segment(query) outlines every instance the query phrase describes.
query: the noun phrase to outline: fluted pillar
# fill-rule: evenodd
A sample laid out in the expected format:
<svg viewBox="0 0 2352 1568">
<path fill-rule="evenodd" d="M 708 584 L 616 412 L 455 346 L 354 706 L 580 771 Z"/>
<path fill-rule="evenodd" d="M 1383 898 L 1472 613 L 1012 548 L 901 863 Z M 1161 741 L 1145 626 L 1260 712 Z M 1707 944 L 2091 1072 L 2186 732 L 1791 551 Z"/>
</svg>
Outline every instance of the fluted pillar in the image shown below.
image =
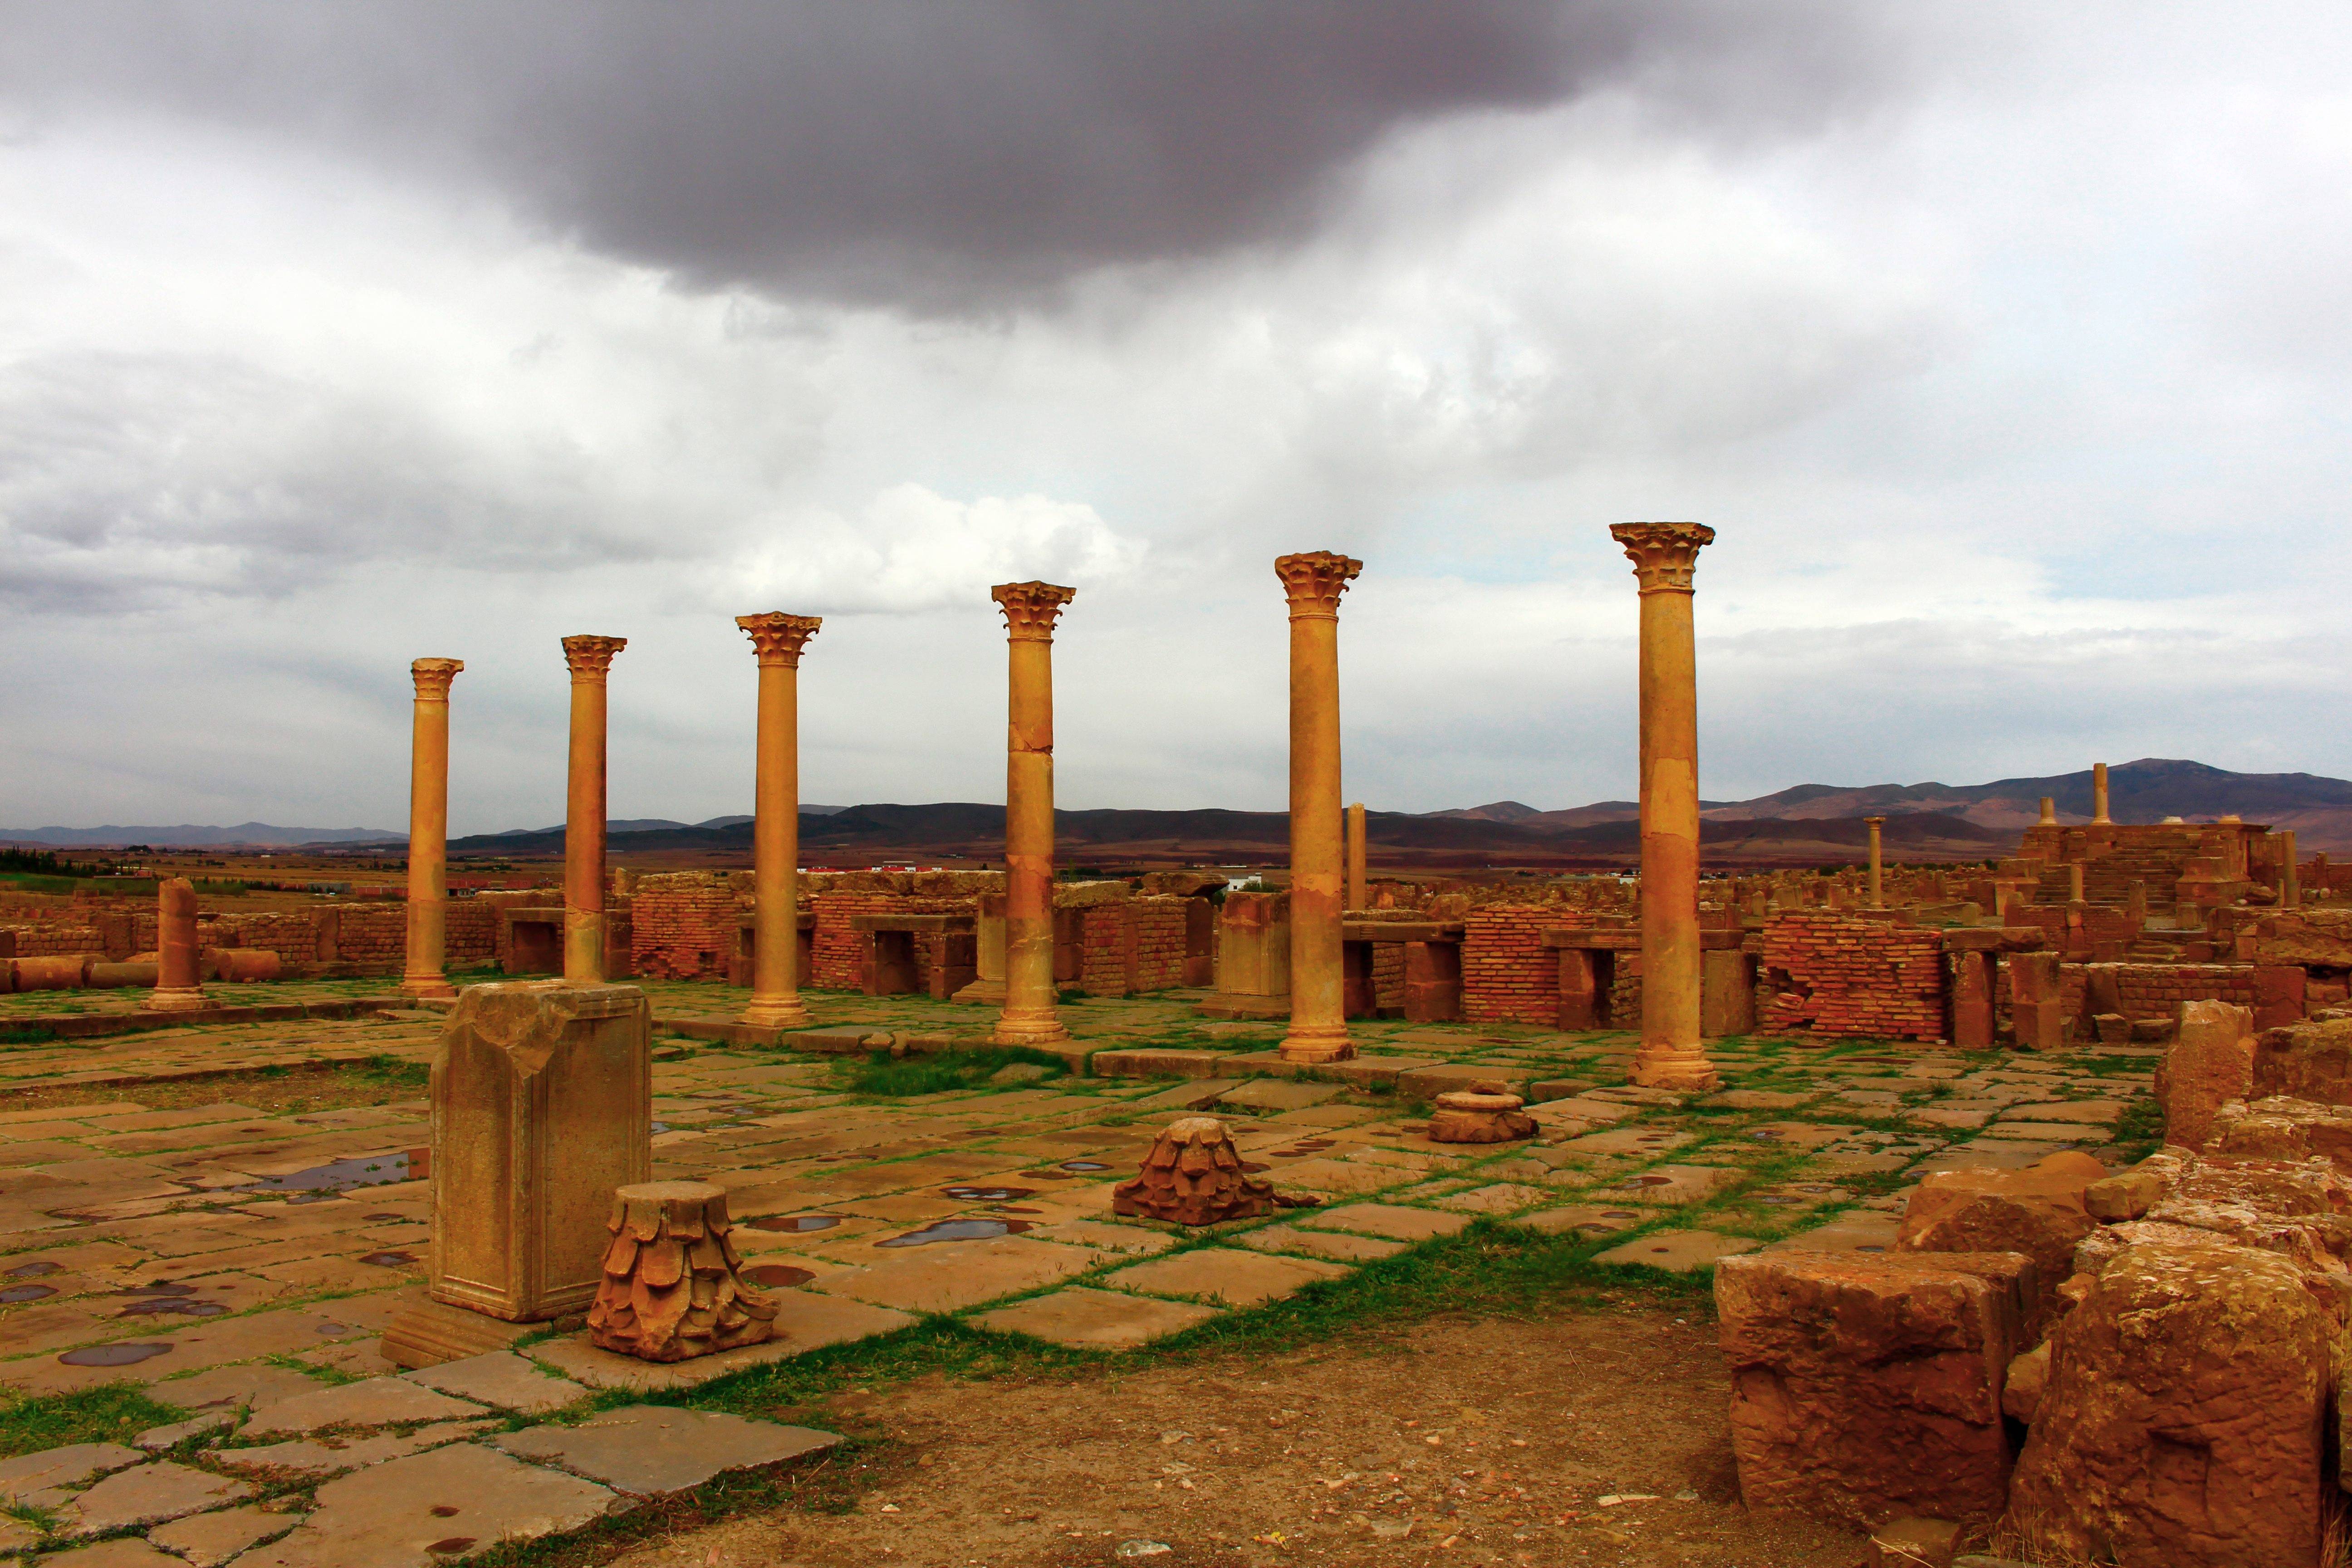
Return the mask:
<svg viewBox="0 0 2352 1568">
<path fill-rule="evenodd" d="M 1696 652 L 1692 601 L 1696 552 L 1716 537 L 1712 529 L 1692 522 L 1638 522 L 1616 525 L 1610 531 L 1633 563 L 1640 593 L 1640 784 L 1643 1028 L 1631 1077 L 1637 1085 L 1681 1089 L 1711 1088 L 1717 1079 L 1701 1047 L 1702 961 L 1697 914 L 1699 807 L 1696 765 Z"/>
<path fill-rule="evenodd" d="M 625 638 L 584 635 L 562 639 L 572 679 L 572 696 L 564 876 L 565 910 L 564 978 L 576 983 L 601 983 L 604 977 L 606 932 L 605 904 L 605 855 L 607 819 L 607 743 L 606 706 L 608 670 L 614 657 L 627 646 Z"/>
<path fill-rule="evenodd" d="M 1317 552 L 1282 556 L 1274 564 L 1288 598 L 1290 632 L 1290 752 L 1289 769 L 1291 1018 L 1279 1051 L 1286 1060 L 1310 1063 L 1337 1061 L 1355 1055 L 1346 1025 L 1342 921 L 1345 870 L 1342 839 L 1340 736 L 1337 625 L 1339 598 L 1363 564 L 1340 553 Z"/>
<path fill-rule="evenodd" d="M 1869 874 L 1868 891 L 1869 908 L 1884 909 L 1883 885 L 1882 829 L 1886 819 L 1883 816 L 1864 817 L 1868 828 L 1869 847 Z"/>
<path fill-rule="evenodd" d="M 2093 825 L 2111 825 L 2107 763 L 2099 763 L 2093 765 L 2092 773 L 2093 803 Z"/>
<path fill-rule="evenodd" d="M 212 1005 L 201 984 L 197 899 L 192 883 L 184 878 L 161 879 L 158 886 L 158 973 L 155 984 L 142 1003 L 144 1010 L 182 1011 L 201 1009 Z"/>
<path fill-rule="evenodd" d="M 755 788 L 754 879 L 755 925 L 752 994 L 740 1021 L 768 1027 L 801 1027 L 812 1021 L 797 993 L 798 931 L 797 876 L 799 795 L 797 755 L 797 669 L 803 649 L 821 626 L 821 618 L 772 613 L 736 617 L 755 645 L 759 669 Z"/>
<path fill-rule="evenodd" d="M 1070 587 L 1034 581 L 996 585 L 991 595 L 1005 615 L 1009 642 L 1009 708 L 1006 815 L 1005 1000 L 991 1040 L 1004 1045 L 1048 1043 L 1069 1037 L 1056 1013 L 1054 971 L 1054 836 L 1052 638 L 1058 615 L 1076 595 Z"/>
<path fill-rule="evenodd" d="M 1345 908 L 1349 910 L 1360 910 L 1367 907 L 1368 879 L 1367 811 L 1363 803 L 1352 803 L 1346 809 L 1346 862 L 1347 875 Z"/>
<path fill-rule="evenodd" d="M 407 904 L 405 956 L 401 992 L 416 997 L 450 997 L 457 992 L 445 974 L 446 904 L 446 848 L 447 825 L 448 697 L 455 676 L 465 668 L 461 659 L 420 658 L 411 664 L 415 689 L 412 744 L 412 802 L 407 852 Z"/>
</svg>

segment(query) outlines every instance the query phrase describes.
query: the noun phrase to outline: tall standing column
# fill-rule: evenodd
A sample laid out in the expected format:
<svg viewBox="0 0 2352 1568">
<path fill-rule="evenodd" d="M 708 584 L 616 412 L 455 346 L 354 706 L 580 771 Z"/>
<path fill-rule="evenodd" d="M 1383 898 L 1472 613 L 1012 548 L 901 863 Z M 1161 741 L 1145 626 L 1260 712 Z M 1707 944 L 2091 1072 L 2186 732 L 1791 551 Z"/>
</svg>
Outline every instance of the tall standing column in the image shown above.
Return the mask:
<svg viewBox="0 0 2352 1568">
<path fill-rule="evenodd" d="M 2093 826 L 2111 825 L 2107 763 L 2100 763 L 2093 765 L 2092 773 L 2093 802 Z"/>
<path fill-rule="evenodd" d="M 457 992 L 445 974 L 446 900 L 446 859 L 448 763 L 448 699 L 454 677 L 465 668 L 461 659 L 420 658 L 411 664 L 415 689 L 412 749 L 412 803 L 407 853 L 407 925 L 403 994 L 419 997 L 450 997 Z"/>
<path fill-rule="evenodd" d="M 197 899 L 191 880 L 171 877 L 158 881 L 158 978 L 142 1005 L 147 1011 L 181 1011 L 201 1009 L 212 1005 L 201 984 L 201 959 Z"/>
<path fill-rule="evenodd" d="M 1713 529 L 1692 522 L 1637 522 L 1612 526 L 1611 532 L 1633 563 L 1640 593 L 1640 786 L 1643 1028 L 1631 1077 L 1639 1086 L 1685 1089 L 1711 1088 L 1717 1078 L 1701 1047 L 1702 961 L 1697 916 L 1699 806 L 1696 773 L 1696 657 L 1692 599 L 1696 554 L 1716 537 Z"/>
<path fill-rule="evenodd" d="M 798 925 L 797 876 L 799 795 L 797 758 L 797 669 L 803 649 L 821 626 L 821 618 L 772 613 L 736 617 L 755 645 L 759 668 L 755 795 L 754 872 L 755 930 L 751 996 L 740 1021 L 768 1027 L 801 1027 L 812 1021 L 797 993 Z"/>
<path fill-rule="evenodd" d="M 1291 1018 L 1279 1051 L 1286 1060 L 1312 1063 L 1341 1060 L 1355 1055 L 1346 1025 L 1342 915 L 1344 869 L 1337 626 L 1339 598 L 1363 564 L 1340 553 L 1317 552 L 1278 557 L 1274 566 L 1288 597 L 1290 633 L 1290 753 L 1289 769 Z"/>
<path fill-rule="evenodd" d="M 562 644 L 572 676 L 572 696 L 565 858 L 565 920 L 564 979 L 577 983 L 601 983 L 604 977 L 606 931 L 604 903 L 607 789 L 606 698 L 608 671 L 613 658 L 627 645 L 625 638 L 585 635 L 564 637 Z"/>
<path fill-rule="evenodd" d="M 2053 796 L 2042 796 L 2039 801 L 2039 816 L 2037 826 L 2053 826 L 2057 825 Z"/>
<path fill-rule="evenodd" d="M 1054 836 L 1052 638 L 1058 615 L 1076 595 L 1073 588 L 1034 581 L 996 585 L 991 593 L 1006 617 L 1009 640 L 1009 711 L 1006 813 L 1005 998 L 992 1040 L 1003 1045 L 1046 1043 L 1068 1038 L 1056 1013 L 1054 969 Z"/>
<path fill-rule="evenodd" d="M 2287 909 L 2301 908 L 2300 879 L 2294 830 L 2284 830 L 2274 836 L 2281 842 L 2282 869 L 2280 886 L 2280 907 Z"/>
<path fill-rule="evenodd" d="M 1367 812 L 1364 804 L 1355 803 L 1348 805 L 1346 818 L 1347 851 L 1347 878 L 1345 909 L 1360 911 L 1367 907 L 1368 878 Z"/>
<path fill-rule="evenodd" d="M 1884 909 L 1883 883 L 1882 829 L 1886 819 L 1883 816 L 1864 817 L 1868 828 L 1869 843 L 1869 881 L 1868 888 L 1869 908 Z"/>
</svg>

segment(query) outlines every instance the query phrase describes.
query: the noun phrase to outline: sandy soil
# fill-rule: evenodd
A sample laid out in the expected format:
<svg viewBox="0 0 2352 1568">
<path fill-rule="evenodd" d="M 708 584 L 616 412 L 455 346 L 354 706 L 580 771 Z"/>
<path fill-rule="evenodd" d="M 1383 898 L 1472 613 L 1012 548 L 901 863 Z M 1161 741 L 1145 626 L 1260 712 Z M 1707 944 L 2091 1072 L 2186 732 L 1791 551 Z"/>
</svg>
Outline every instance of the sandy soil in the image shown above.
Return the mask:
<svg viewBox="0 0 2352 1568">
<path fill-rule="evenodd" d="M 1628 1307 L 1552 1321 L 1438 1323 L 1256 1363 L 1197 1361 L 1127 1375 L 973 1384 L 929 1380 L 836 1400 L 823 1415 L 838 1430 L 883 1441 L 846 1465 L 859 1502 L 847 1513 L 775 1512 L 738 1517 L 634 1547 L 614 1560 L 629 1568 L 717 1568 L 903 1564 L 915 1568 L 1022 1568 L 1025 1565 L 1360 1563 L 1689 1564 L 1707 1568 L 1852 1568 L 1864 1555 L 1861 1537 L 1803 1521 L 1754 1520 L 1739 1506 L 1725 1418 L 1727 1386 L 1711 1324 L 1650 1307 Z"/>
</svg>

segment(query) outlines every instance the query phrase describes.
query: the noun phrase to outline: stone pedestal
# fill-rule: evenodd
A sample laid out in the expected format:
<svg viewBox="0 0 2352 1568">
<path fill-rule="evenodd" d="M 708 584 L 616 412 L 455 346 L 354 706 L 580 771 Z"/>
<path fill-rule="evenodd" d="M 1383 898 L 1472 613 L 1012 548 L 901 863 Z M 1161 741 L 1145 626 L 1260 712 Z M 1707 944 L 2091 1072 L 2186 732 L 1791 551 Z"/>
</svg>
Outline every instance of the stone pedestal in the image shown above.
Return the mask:
<svg viewBox="0 0 2352 1568">
<path fill-rule="evenodd" d="M 677 1180 L 625 1185 L 614 1194 L 601 1287 L 588 1314 L 588 1335 L 596 1347 L 653 1363 L 673 1363 L 767 1341 L 779 1308 L 740 1277 L 740 1260 L 732 1246 L 726 1191 L 713 1184 Z"/>
<path fill-rule="evenodd" d="M 1006 806 L 1005 1001 L 991 1040 L 999 1045 L 1042 1045 L 1069 1038 L 1056 1014 L 1055 983 L 1053 714 L 1051 641 L 1057 616 L 1075 595 L 1075 589 L 1034 581 L 996 585 L 991 593 L 1006 617 L 1009 645 L 1009 713 Z"/>
<path fill-rule="evenodd" d="M 442 1034 L 431 1080 L 433 1205 L 427 1290 L 433 1299 L 509 1321 L 541 1321 L 584 1310 L 599 1288 L 613 1193 L 651 1176 L 650 1010 L 642 990 L 630 986 L 545 981 L 500 983 L 467 987 Z"/>
<path fill-rule="evenodd" d="M 1481 1082 L 1469 1089 L 1438 1094 L 1426 1134 L 1433 1143 L 1484 1144 L 1523 1140 L 1536 1135 L 1537 1122 L 1524 1112 L 1524 1099 L 1500 1082 Z"/>
<path fill-rule="evenodd" d="M 200 981 L 196 894 L 187 879 L 173 878 L 158 882 L 158 973 L 154 987 L 142 1004 L 144 1010 L 182 1011 L 200 1009 L 211 1005 Z"/>
<path fill-rule="evenodd" d="M 1337 626 L 1339 600 L 1362 563 L 1338 552 L 1316 552 L 1283 556 L 1274 564 L 1289 603 L 1290 643 L 1289 827 L 1291 849 L 1290 1024 L 1279 1050 L 1286 1061 L 1326 1064 L 1355 1055 L 1346 1021 L 1342 931 L 1344 883 Z"/>
<path fill-rule="evenodd" d="M 421 658 L 411 664 L 415 689 L 412 750 L 412 804 L 407 858 L 407 927 L 402 993 L 416 997 L 450 997 L 457 992 L 445 974 L 446 901 L 446 860 L 448 760 L 448 696 L 455 676 L 465 668 L 461 659 Z"/>
<path fill-rule="evenodd" d="M 1217 1018 L 1284 1017 L 1290 1013 L 1290 895 L 1286 893 L 1228 893 L 1219 915 L 1215 968 L 1216 993 L 1197 1008 L 1202 1016 Z"/>
<path fill-rule="evenodd" d="M 2060 953 L 2053 951 L 2013 953 L 2005 963 L 2011 984 L 2011 1019 L 2015 1043 L 2021 1049 L 2058 1050 L 2065 1044 Z"/>
<path fill-rule="evenodd" d="M 1983 951 L 1962 950 L 1952 953 L 1952 1040 L 1956 1048 L 1968 1051 L 1991 1049 L 1994 1044 L 1996 1016 L 1992 954 Z"/>
<path fill-rule="evenodd" d="M 1756 1027 L 1756 967 L 1754 960 L 1739 946 L 1709 949 L 1702 953 L 1702 1037 L 1717 1038 L 1745 1036 Z"/>
<path fill-rule="evenodd" d="M 609 667 L 614 656 L 627 646 L 625 638 L 583 635 L 564 637 L 562 645 L 572 678 L 572 698 L 564 875 L 565 911 L 563 975 L 574 984 L 596 984 L 606 976 L 605 857 L 607 817 L 606 695 Z"/>
<path fill-rule="evenodd" d="M 1696 770 L 1695 640 L 1692 613 L 1693 576 L 1697 552 L 1715 538 L 1712 529 L 1689 521 L 1615 524 L 1611 532 L 1634 563 L 1641 601 L 1640 670 L 1641 895 L 1643 979 L 1642 1038 L 1630 1076 L 1637 1085 L 1681 1089 L 1712 1089 L 1717 1078 L 1700 1047 L 1702 965 L 1697 912 L 1699 803 Z"/>
<path fill-rule="evenodd" d="M 794 1028 L 808 1026 L 812 1017 L 797 994 L 798 923 L 797 876 L 799 792 L 797 760 L 797 669 L 803 648 L 822 625 L 820 618 L 772 613 L 736 617 L 755 646 L 759 668 L 754 844 L 755 927 L 751 995 L 740 1021 L 759 1026 Z"/>
<path fill-rule="evenodd" d="M 954 993 L 952 1001 L 1002 1006 L 1006 997 L 1005 966 L 1006 957 L 1006 895 L 1000 893 L 981 893 L 976 899 L 975 943 L 975 979 Z"/>
</svg>

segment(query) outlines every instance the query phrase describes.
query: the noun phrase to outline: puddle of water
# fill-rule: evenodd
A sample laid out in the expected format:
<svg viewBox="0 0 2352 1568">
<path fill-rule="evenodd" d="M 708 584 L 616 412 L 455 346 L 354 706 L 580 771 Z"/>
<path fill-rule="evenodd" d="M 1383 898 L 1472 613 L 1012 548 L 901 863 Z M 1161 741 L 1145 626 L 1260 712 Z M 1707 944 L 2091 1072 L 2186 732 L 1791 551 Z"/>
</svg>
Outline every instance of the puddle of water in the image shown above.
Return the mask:
<svg viewBox="0 0 2352 1568">
<path fill-rule="evenodd" d="M 226 1303 L 179 1297 L 158 1297 L 135 1301 L 124 1307 L 116 1316 L 122 1318 L 170 1315 L 209 1317 L 226 1314 L 230 1309 Z"/>
<path fill-rule="evenodd" d="M 1091 1173 L 1110 1170 L 1111 1166 L 1106 1163 L 1089 1160 L 1076 1159 L 1060 1163 L 1057 1168 L 1064 1171 L 1081 1173 Z"/>
<path fill-rule="evenodd" d="M 362 1263 L 380 1267 L 396 1267 L 416 1263 L 416 1258 L 409 1253 L 399 1251 L 381 1251 L 365 1255 L 359 1259 Z"/>
<path fill-rule="evenodd" d="M 352 1331 L 351 1326 L 332 1321 L 320 1321 L 316 1326 L 316 1331 L 322 1336 L 334 1337 Z"/>
<path fill-rule="evenodd" d="M 814 1271 L 792 1266 L 780 1264 L 766 1264 L 752 1267 L 742 1270 L 742 1277 L 755 1285 L 772 1288 L 791 1288 L 805 1283 L 815 1277 Z"/>
<path fill-rule="evenodd" d="M 1769 1129 L 1752 1131 L 1749 1135 L 1752 1140 L 1769 1142 L 1779 1141 L 1784 1136 L 1781 1132 Z"/>
<path fill-rule="evenodd" d="M 1631 1219 L 1641 1217 L 1638 1213 L 1632 1211 L 1602 1211 L 1602 1218 Z"/>
<path fill-rule="evenodd" d="M 1766 1194 L 1759 1197 L 1759 1201 L 1766 1205 L 1783 1206 L 1798 1204 L 1801 1200 L 1791 1196 Z"/>
<path fill-rule="evenodd" d="M 27 1279 L 39 1278 L 62 1271 L 62 1266 L 57 1263 L 44 1260 L 26 1263 L 6 1270 L 6 1277 L 13 1279 Z"/>
<path fill-rule="evenodd" d="M 967 1217 L 935 1222 L 919 1229 L 876 1243 L 877 1247 L 890 1248 L 910 1247 L 956 1240 L 991 1238 L 1032 1229 L 1027 1221 Z"/>
<path fill-rule="evenodd" d="M 752 1228 L 772 1232 L 799 1233 L 829 1229 L 840 1224 L 843 1217 L 830 1215 L 771 1215 L 745 1222 Z"/>
<path fill-rule="evenodd" d="M 58 1293 L 54 1287 L 34 1284 L 28 1284 L 0 1289 L 0 1304 L 16 1304 L 45 1299 Z"/>
<path fill-rule="evenodd" d="M 58 1358 L 60 1363 L 76 1366 L 104 1367 L 127 1366 L 170 1352 L 173 1347 L 167 1343 L 117 1343 L 89 1346 L 62 1353 Z"/>
<path fill-rule="evenodd" d="M 477 1538 L 466 1537 L 451 1537 L 430 1543 L 426 1549 L 434 1553 L 446 1555 L 467 1552 L 477 1544 Z"/>
<path fill-rule="evenodd" d="M 335 1192 L 347 1188 L 424 1179 L 429 1173 L 429 1149 L 413 1149 L 401 1152 L 348 1158 L 265 1179 L 255 1185 L 238 1190 L 248 1192 Z"/>
<path fill-rule="evenodd" d="M 1645 1174 L 1630 1178 L 1620 1184 L 1622 1189 L 1636 1189 L 1654 1186 L 1671 1184 L 1673 1178 L 1660 1175 Z"/>
<path fill-rule="evenodd" d="M 1007 1186 L 952 1185 L 940 1189 L 941 1195 L 963 1201 L 982 1202 L 1000 1202 L 1033 1196 L 1036 1189 Z"/>
</svg>

